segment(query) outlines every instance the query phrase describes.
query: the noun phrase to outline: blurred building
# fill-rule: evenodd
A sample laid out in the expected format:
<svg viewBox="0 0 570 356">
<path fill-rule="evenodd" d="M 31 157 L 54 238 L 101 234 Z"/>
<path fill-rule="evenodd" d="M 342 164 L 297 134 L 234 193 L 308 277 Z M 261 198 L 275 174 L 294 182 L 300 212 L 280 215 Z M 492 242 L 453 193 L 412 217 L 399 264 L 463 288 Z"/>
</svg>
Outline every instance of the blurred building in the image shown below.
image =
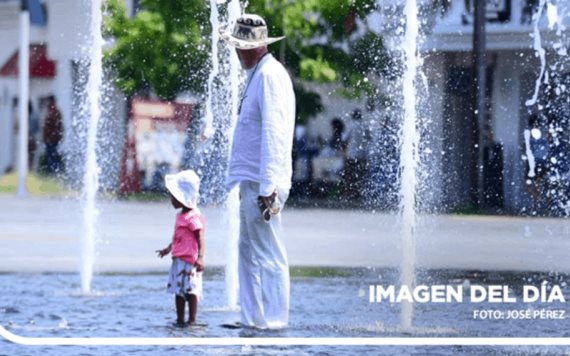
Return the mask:
<svg viewBox="0 0 570 356">
<path fill-rule="evenodd" d="M 17 108 L 14 101 L 18 96 L 19 20 L 21 1 L 5 1 L 0 1 L 0 125 L 0 173 L 4 172 L 7 168 L 14 165 L 16 143 L 15 130 L 17 114 Z M 39 26 L 32 26 L 30 30 L 30 100 L 36 99 L 50 95 L 53 91 L 52 86 L 56 73 L 56 63 L 50 59 L 45 45 L 47 36 L 46 23 Z M 39 109 L 36 102 L 35 110 Z"/>
<path fill-rule="evenodd" d="M 40 118 L 44 117 L 43 99 L 51 95 L 55 96 L 58 107 L 62 114 L 64 129 L 64 137 L 60 148 L 69 166 L 81 167 L 82 153 L 87 117 L 84 92 L 90 58 L 89 47 L 91 42 L 90 17 L 90 1 L 78 0 L 39 0 L 45 20 L 44 24 L 30 26 L 30 100 L 34 109 L 40 113 Z M 0 173 L 4 172 L 12 163 L 15 147 L 13 102 L 18 96 L 18 82 L 17 63 L 19 40 L 19 17 L 22 0 L 1 0 L 0 5 L 0 138 L 2 148 L 0 152 Z M 117 160 L 108 167 L 118 167 L 125 129 L 126 106 L 121 95 L 110 86 L 103 89 L 106 103 L 102 106 L 104 118 L 100 128 L 110 136 L 105 150 L 118 151 L 114 154 L 104 159 Z M 108 182 L 102 181 L 103 186 L 115 184 L 119 168 L 111 168 Z M 83 172 L 75 170 L 67 172 L 66 176 L 71 182 L 77 181 Z M 129 13 L 138 4 L 138 0 L 125 0 Z"/>
<path fill-rule="evenodd" d="M 550 177 L 529 177 L 529 161 L 524 131 L 531 129 L 532 116 L 542 117 L 539 123 L 544 138 L 552 128 L 560 131 L 559 137 L 568 143 L 570 132 L 570 26 L 570 1 L 534 0 L 499 0 L 486 2 L 486 58 L 487 64 L 486 87 L 486 116 L 479 125 L 482 158 L 481 177 L 482 196 L 481 207 L 501 209 L 513 213 L 524 212 L 529 213 L 539 205 L 538 210 L 548 210 L 556 196 L 547 197 Z M 431 0 L 419 0 L 421 31 L 420 46 L 423 63 L 420 69 L 425 75 L 427 95 L 420 91 L 418 98 L 418 117 L 427 122 L 427 127 L 422 128 L 422 139 L 429 154 L 422 157 L 426 172 L 422 173 L 420 186 L 421 202 L 429 209 L 447 211 L 471 209 L 471 170 L 472 124 L 474 117 L 472 50 L 473 46 L 473 12 L 474 0 L 450 0 L 445 11 L 434 13 Z M 372 190 L 386 190 L 380 193 L 377 205 L 382 206 L 382 200 L 389 199 L 386 194 L 397 188 L 397 152 L 391 153 L 387 146 L 397 144 L 394 134 L 398 129 L 400 117 L 403 113 L 397 94 L 389 93 L 397 87 L 388 80 L 379 78 L 378 87 L 397 104 L 387 107 L 380 104 L 371 112 L 364 111 L 365 117 L 373 123 L 376 144 L 371 149 L 374 165 L 391 174 L 371 175 L 370 180 L 378 180 Z M 394 56 L 401 53 L 404 11 L 405 1 L 401 0 L 378 1 L 378 10 L 369 16 L 368 24 L 374 31 L 383 35 L 386 44 Z M 307 134 L 326 138 L 330 136 L 330 120 L 336 115 L 346 121 L 354 107 L 365 108 L 367 103 L 345 100 L 335 93 L 335 86 L 319 86 L 312 89 L 320 93 L 324 109 L 315 120 L 309 120 Z M 544 64 L 538 55 L 544 49 Z M 567 151 L 566 162 L 570 156 Z"/>
<path fill-rule="evenodd" d="M 524 131 L 529 129 L 529 118 L 534 115 L 549 117 L 542 122 L 543 135 L 547 134 L 547 125 L 560 126 L 564 130 L 559 134 L 567 139 L 570 131 L 569 114 L 570 64 L 567 51 L 570 47 L 570 1 L 501 0 L 488 2 L 486 27 L 487 69 L 486 95 L 487 99 L 487 115 L 480 127 L 484 146 L 499 143 L 502 147 L 502 167 L 496 167 L 500 172 L 488 173 L 503 177 L 498 183 L 502 202 L 508 211 L 517 212 L 532 205 L 530 187 L 538 182 L 528 177 L 528 159 L 525 144 Z M 431 120 L 430 129 L 433 148 L 430 165 L 436 165 L 434 187 L 440 191 L 436 195 L 442 199 L 435 203 L 449 208 L 469 204 L 469 158 L 471 142 L 471 121 L 474 117 L 471 87 L 473 75 L 471 53 L 473 46 L 473 1 L 452 0 L 447 13 L 436 18 L 435 25 L 423 44 L 424 70 L 428 80 L 430 103 L 423 106 Z M 541 80 L 541 61 L 538 51 L 542 47 L 545 51 L 545 71 Z M 534 33 L 536 25 L 532 15 L 540 13 L 537 37 Z M 537 101 L 532 101 L 538 79 L 540 84 Z"/>
</svg>

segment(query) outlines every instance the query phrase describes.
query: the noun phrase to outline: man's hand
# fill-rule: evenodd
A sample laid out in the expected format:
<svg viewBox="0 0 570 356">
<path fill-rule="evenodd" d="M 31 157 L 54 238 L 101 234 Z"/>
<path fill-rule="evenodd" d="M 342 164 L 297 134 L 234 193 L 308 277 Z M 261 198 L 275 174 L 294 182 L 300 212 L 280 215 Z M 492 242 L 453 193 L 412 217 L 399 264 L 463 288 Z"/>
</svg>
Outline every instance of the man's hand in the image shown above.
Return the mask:
<svg viewBox="0 0 570 356">
<path fill-rule="evenodd" d="M 280 205 L 277 196 L 277 191 L 274 191 L 271 195 L 267 196 L 258 196 L 258 205 L 263 218 L 267 222 L 269 222 L 271 215 L 275 215 L 279 213 L 280 209 Z"/>
</svg>

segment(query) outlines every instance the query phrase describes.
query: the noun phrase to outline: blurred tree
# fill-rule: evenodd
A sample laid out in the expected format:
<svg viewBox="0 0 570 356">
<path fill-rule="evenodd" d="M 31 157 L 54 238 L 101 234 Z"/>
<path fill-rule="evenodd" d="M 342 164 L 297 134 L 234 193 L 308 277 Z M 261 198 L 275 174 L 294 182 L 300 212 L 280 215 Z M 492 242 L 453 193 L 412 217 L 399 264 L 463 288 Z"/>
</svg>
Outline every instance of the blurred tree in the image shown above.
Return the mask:
<svg viewBox="0 0 570 356">
<path fill-rule="evenodd" d="M 385 72 L 390 63 L 390 58 L 381 37 L 370 30 L 367 23 L 367 16 L 376 10 L 376 0 L 307 0 L 301 1 L 273 0 L 270 7 L 264 0 L 253 0 L 248 3 L 247 12 L 258 14 L 265 18 L 269 26 L 270 36 L 286 35 L 287 39 L 269 48 L 286 66 L 297 80 L 295 85 L 299 104 L 298 113 L 301 122 L 322 110 L 321 99 L 317 93 L 313 92 L 304 85 L 306 82 L 327 83 L 341 83 L 345 89 L 341 92 L 350 97 L 374 94 L 373 80 L 365 79 L 371 74 L 377 75 Z"/>
<path fill-rule="evenodd" d="M 279 0 L 249 0 L 246 12 L 260 14 L 268 23 L 270 36 L 286 35 L 287 39 L 269 47 L 270 51 L 285 64 L 295 79 L 295 89 L 298 99 L 298 111 L 300 122 L 322 110 L 321 97 L 306 87 L 306 82 L 327 83 L 340 83 L 345 88 L 341 92 L 350 97 L 377 96 L 374 77 L 381 76 L 392 78 L 399 76 L 400 66 L 386 48 L 382 37 L 368 28 L 368 15 L 377 10 L 377 0 L 305 0 L 301 1 Z M 152 89 L 160 98 L 171 100 L 180 92 L 188 90 L 198 93 L 204 92 L 207 77 L 210 50 L 209 35 L 211 31 L 208 2 L 203 0 L 140 0 L 141 9 L 134 18 L 128 18 L 122 0 L 107 0 L 107 17 L 105 23 L 105 35 L 116 40 L 115 46 L 107 53 L 106 60 L 116 70 L 117 84 L 127 95 L 146 89 Z M 450 0 L 431 0 L 432 10 L 447 9 Z M 222 12 L 225 5 L 219 5 Z"/>
<path fill-rule="evenodd" d="M 294 77 L 301 79 L 295 81 L 295 89 L 298 95 L 299 115 L 302 120 L 322 110 L 320 96 L 304 87 L 303 81 L 322 83 L 340 82 L 345 86 L 347 95 L 360 95 L 364 92 L 372 93 L 371 81 L 362 80 L 371 72 L 379 74 L 385 70 L 389 58 L 380 37 L 367 29 L 366 16 L 375 10 L 375 0 L 308 0 L 296 2 L 285 0 L 273 0 L 270 6 L 263 0 L 254 0 L 249 3 L 247 12 L 260 14 L 270 25 L 270 34 L 275 36 L 284 34 L 288 37 L 278 45 L 270 46 L 270 50 L 288 67 Z M 208 34 L 212 30 L 208 21 L 209 11 L 206 0 L 141 0 L 141 11 L 133 18 L 127 17 L 123 1 L 117 0 L 108 0 L 104 35 L 115 39 L 115 45 L 106 55 L 106 62 L 113 67 L 117 75 L 117 84 L 126 94 L 130 95 L 145 89 L 151 89 L 161 98 L 171 100 L 181 91 L 190 90 L 197 93 L 203 92 L 208 68 L 209 45 Z M 365 27 L 363 36 L 353 36 L 361 26 Z"/>
<path fill-rule="evenodd" d="M 106 64 L 110 65 L 116 73 L 116 85 L 129 96 L 146 89 L 152 89 L 161 99 L 172 100 L 179 93 L 184 91 L 203 92 L 208 69 L 207 64 L 209 56 L 209 43 L 203 35 L 209 24 L 209 11 L 204 0 L 140 0 L 141 11 L 137 12 L 136 16 L 128 18 L 123 0 L 107 0 L 106 5 L 107 14 L 104 25 L 104 35 L 115 39 L 115 45 L 105 54 Z"/>
</svg>

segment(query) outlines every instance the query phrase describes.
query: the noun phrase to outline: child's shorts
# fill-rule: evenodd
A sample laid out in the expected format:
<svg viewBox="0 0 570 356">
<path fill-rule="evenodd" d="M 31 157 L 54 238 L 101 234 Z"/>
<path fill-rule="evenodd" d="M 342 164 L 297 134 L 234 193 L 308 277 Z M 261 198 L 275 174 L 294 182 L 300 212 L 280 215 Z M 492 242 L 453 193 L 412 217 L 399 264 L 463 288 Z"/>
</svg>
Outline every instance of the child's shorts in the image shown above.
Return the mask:
<svg viewBox="0 0 570 356">
<path fill-rule="evenodd" d="M 187 299 L 191 293 L 196 296 L 200 301 L 202 297 L 202 272 L 197 272 L 195 266 L 182 260 L 177 258 L 173 258 L 168 280 L 167 288 L 167 292 L 183 297 Z M 190 276 L 181 272 L 190 272 Z"/>
</svg>

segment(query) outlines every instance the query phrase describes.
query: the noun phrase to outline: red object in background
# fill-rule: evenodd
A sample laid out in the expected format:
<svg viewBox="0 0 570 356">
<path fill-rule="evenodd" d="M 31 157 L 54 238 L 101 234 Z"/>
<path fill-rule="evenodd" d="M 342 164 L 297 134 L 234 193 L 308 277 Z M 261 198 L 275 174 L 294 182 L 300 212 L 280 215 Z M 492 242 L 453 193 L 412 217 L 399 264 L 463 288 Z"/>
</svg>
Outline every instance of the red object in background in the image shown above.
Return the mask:
<svg viewBox="0 0 570 356">
<path fill-rule="evenodd" d="M 119 187 L 119 193 L 124 195 L 141 192 L 139 173 L 136 152 L 136 143 L 134 135 L 134 128 L 129 120 L 129 124 L 126 142 L 124 147 L 121 161 Z"/>
<path fill-rule="evenodd" d="M 29 74 L 31 78 L 53 78 L 56 74 L 56 62 L 47 58 L 47 49 L 46 45 L 40 45 L 36 44 L 34 45 L 30 45 L 29 52 L 29 68 L 30 72 Z M 0 70 L 0 76 L 11 76 L 18 77 L 18 67 L 19 51 L 17 50 L 5 63 Z"/>
<path fill-rule="evenodd" d="M 121 163 L 119 186 L 119 193 L 124 195 L 141 192 L 141 168 L 144 172 L 147 167 L 140 167 L 138 162 L 137 151 L 137 138 L 139 134 L 147 132 L 156 132 L 164 128 L 164 124 L 173 128 L 184 135 L 191 119 L 193 106 L 192 104 L 188 104 L 172 102 L 163 102 L 156 100 L 151 100 L 140 98 L 132 98 L 129 103 L 129 112 L 127 136 L 125 142 Z"/>
<path fill-rule="evenodd" d="M 344 31 L 348 34 L 353 32 L 356 26 L 356 16 L 355 12 L 351 10 L 346 16 L 343 21 L 343 27 Z"/>
<path fill-rule="evenodd" d="M 157 100 L 137 98 L 133 98 L 131 101 L 130 120 L 134 123 L 135 129 L 135 133 L 149 129 L 155 130 L 157 124 L 164 123 L 168 123 L 174 125 L 177 131 L 185 132 L 191 119 L 193 104 L 187 104 L 175 102 L 165 102 Z"/>
</svg>

